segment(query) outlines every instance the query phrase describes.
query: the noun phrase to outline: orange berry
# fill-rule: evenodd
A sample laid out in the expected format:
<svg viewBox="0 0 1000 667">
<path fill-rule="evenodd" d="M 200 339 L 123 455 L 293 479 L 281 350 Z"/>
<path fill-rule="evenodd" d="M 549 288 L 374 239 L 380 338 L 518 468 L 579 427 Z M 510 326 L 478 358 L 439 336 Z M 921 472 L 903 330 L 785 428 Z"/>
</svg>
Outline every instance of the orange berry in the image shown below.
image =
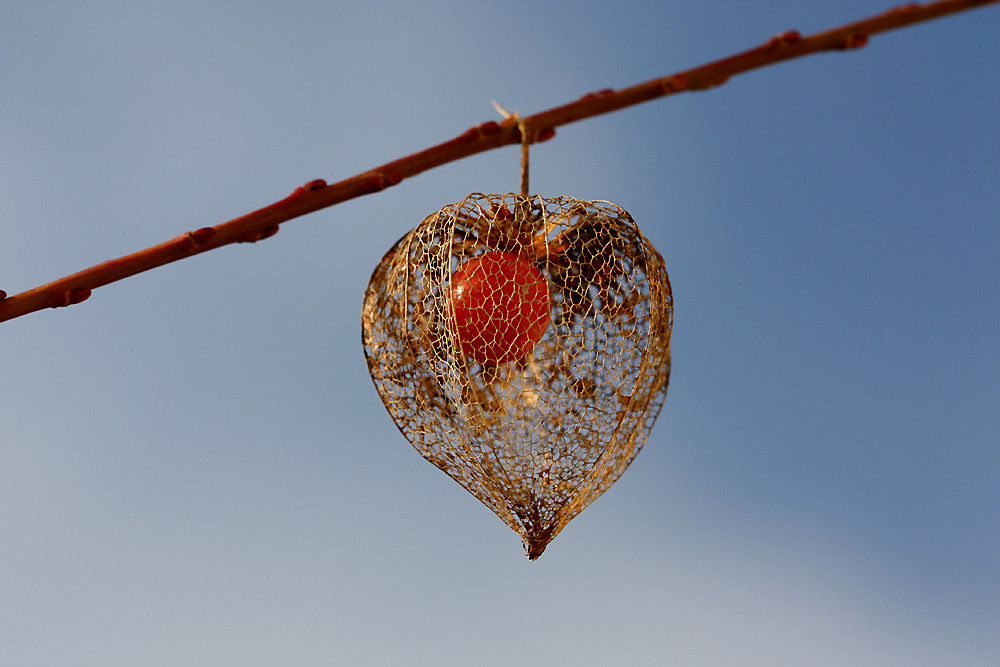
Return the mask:
<svg viewBox="0 0 1000 667">
<path fill-rule="evenodd" d="M 454 307 L 455 329 L 463 353 L 476 362 L 498 364 L 522 358 L 533 349 L 549 326 L 550 310 L 547 282 L 541 271 L 524 259 L 513 253 L 494 251 L 468 260 L 452 274 L 450 292 Z"/>
</svg>

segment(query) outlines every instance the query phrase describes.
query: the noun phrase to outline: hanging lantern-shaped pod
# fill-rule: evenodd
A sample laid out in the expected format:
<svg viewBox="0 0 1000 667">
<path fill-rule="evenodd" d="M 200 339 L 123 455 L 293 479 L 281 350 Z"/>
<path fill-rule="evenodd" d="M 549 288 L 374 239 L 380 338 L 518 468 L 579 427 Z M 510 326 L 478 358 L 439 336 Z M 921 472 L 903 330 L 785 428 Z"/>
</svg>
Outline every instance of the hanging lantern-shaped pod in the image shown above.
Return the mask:
<svg viewBox="0 0 1000 667">
<path fill-rule="evenodd" d="M 669 379 L 672 294 L 663 258 L 642 235 L 627 211 L 607 202 L 533 196 L 474 194 L 431 215 L 396 244 L 376 267 L 366 292 L 362 317 L 364 349 L 373 382 L 398 428 L 423 457 L 448 474 L 522 536 L 529 559 L 536 559 L 563 527 L 620 478 L 646 440 L 665 399 Z"/>
</svg>

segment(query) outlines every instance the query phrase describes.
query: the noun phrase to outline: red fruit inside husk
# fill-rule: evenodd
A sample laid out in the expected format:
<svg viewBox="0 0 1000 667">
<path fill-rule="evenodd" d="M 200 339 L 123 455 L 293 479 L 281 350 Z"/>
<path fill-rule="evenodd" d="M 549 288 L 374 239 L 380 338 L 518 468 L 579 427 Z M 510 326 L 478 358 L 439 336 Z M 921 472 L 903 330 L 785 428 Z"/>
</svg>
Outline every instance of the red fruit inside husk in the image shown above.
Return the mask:
<svg viewBox="0 0 1000 667">
<path fill-rule="evenodd" d="M 476 362 L 498 364 L 522 358 L 533 349 L 549 326 L 550 310 L 547 282 L 542 272 L 523 258 L 509 252 L 493 251 L 468 260 L 452 274 L 450 291 L 454 306 L 455 328 L 462 352 Z"/>
</svg>

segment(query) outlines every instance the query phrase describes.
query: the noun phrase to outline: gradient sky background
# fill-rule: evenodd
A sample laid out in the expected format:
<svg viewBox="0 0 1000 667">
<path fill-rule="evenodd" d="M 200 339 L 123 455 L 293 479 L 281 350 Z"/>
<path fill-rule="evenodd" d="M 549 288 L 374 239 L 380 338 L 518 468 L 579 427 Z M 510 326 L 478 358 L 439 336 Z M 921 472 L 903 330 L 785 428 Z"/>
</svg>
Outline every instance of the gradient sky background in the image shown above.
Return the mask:
<svg viewBox="0 0 1000 667">
<path fill-rule="evenodd" d="M 615 487 L 571 523 L 536 563 L 526 561 L 518 535 L 414 451 L 392 424 L 369 379 L 360 344 L 360 303 L 371 270 L 390 244 L 430 213 L 471 193 L 517 189 L 519 149 L 510 147 L 441 167 L 388 190 L 286 224 L 273 240 L 221 249 L 99 289 L 87 303 L 0 323 L 0 661 L 4 666 L 225 665 L 1000 665 L 1000 88 L 1000 7 L 990 7 L 876 37 L 860 51 L 814 56 L 737 77 L 721 88 L 669 98 L 568 126 L 532 152 L 532 192 L 613 201 L 628 209 L 668 262 L 676 300 L 672 382 L 666 406 L 643 452 Z M 0 3 L 0 287 L 10 294 L 269 204 L 314 177 L 335 181 L 442 141 L 496 115 L 489 100 L 531 114 L 602 88 L 628 86 L 750 48 L 787 29 L 816 32 L 883 11 L 884 2 L 278 3 L 7 2 Z"/>
</svg>

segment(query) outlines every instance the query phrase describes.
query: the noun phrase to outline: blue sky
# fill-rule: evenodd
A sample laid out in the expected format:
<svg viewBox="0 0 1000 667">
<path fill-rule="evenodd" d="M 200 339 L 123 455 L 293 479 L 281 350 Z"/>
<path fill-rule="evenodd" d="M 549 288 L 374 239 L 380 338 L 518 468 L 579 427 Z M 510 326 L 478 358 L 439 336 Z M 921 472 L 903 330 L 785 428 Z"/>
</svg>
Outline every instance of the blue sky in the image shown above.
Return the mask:
<svg viewBox="0 0 1000 667">
<path fill-rule="evenodd" d="M 289 223 L 267 242 L 227 247 L 99 289 L 84 305 L 32 314 L 0 325 L 0 659 L 4 665 L 506 665 L 518 661 L 587 665 L 994 665 L 1000 662 L 1000 381 L 1000 124 L 1000 9 L 991 7 L 876 37 L 860 51 L 815 56 L 749 73 L 711 91 L 681 95 L 568 126 L 532 153 L 532 192 L 614 201 L 628 210 L 667 260 L 676 300 L 671 393 L 646 447 L 618 484 L 566 527 L 537 563 L 526 561 L 518 537 L 464 490 L 419 457 L 391 423 L 368 377 L 360 344 L 360 303 L 371 269 L 394 241 L 428 214 L 471 193 L 517 189 L 519 150 L 511 147 L 446 165 L 390 189 Z M 338 180 L 452 137 L 496 115 L 489 100 L 531 114 L 602 88 L 627 86 L 744 50 L 783 30 L 819 31 L 887 9 L 879 2 L 355 3 L 75 3 L 13 1 L 0 4 L 0 285 L 10 294 L 271 203 L 312 178 Z"/>
</svg>

